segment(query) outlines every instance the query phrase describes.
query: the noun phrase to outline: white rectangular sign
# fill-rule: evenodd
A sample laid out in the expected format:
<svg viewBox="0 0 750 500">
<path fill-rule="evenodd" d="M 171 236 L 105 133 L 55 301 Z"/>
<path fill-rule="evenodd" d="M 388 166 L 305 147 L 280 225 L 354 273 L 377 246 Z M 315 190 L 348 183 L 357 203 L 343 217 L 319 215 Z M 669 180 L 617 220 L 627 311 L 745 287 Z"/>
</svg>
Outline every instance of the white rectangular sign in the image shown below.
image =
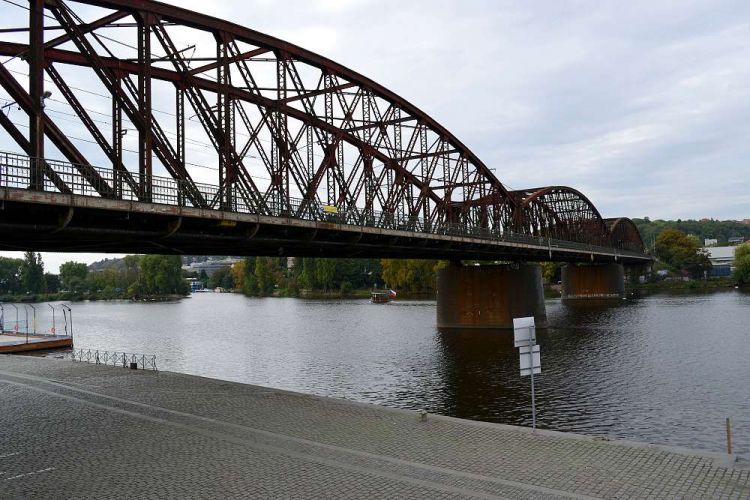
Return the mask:
<svg viewBox="0 0 750 500">
<path fill-rule="evenodd" d="M 528 346 L 536 344 L 535 329 L 535 324 L 534 317 L 526 317 L 522 318 L 513 318 L 514 332 L 514 347 Z"/>
<path fill-rule="evenodd" d="M 519 348 L 520 360 L 520 376 L 530 376 L 532 372 L 531 370 L 533 362 L 533 374 L 536 375 L 541 373 L 541 365 L 540 348 L 537 344 L 532 346 L 522 346 Z"/>
</svg>

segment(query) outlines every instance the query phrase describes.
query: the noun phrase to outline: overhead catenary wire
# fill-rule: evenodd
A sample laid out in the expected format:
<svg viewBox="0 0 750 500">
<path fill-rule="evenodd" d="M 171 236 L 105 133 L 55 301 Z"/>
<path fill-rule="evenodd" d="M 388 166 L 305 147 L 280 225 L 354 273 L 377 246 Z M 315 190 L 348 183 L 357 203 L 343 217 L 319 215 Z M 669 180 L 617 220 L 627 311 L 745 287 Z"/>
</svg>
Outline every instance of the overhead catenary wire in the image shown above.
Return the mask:
<svg viewBox="0 0 750 500">
<path fill-rule="evenodd" d="M 137 47 L 100 33 L 92 33 L 93 38 L 111 55 L 113 54 L 106 45 L 101 41 L 103 39 L 124 46 L 133 50 L 138 51 Z M 111 100 L 111 96 L 97 93 L 89 90 L 71 86 L 70 88 Z M 6 3 L 23 9 L 29 11 L 29 7 L 15 2 L 11 0 L 0 0 Z M 69 7 L 63 5 L 62 8 L 66 9 L 71 16 L 80 22 L 83 22 L 78 15 L 73 12 Z M 186 142 L 190 142 L 195 145 L 199 145 L 208 149 L 211 147 L 204 143 L 200 145 L 197 141 L 186 138 Z M 152 112 L 162 113 L 171 116 L 177 116 L 173 113 L 153 108 Z M 151 58 L 164 59 L 168 56 L 155 55 L 152 51 L 147 55 Z M 255 137 L 258 141 L 269 143 L 273 142 L 263 138 Z M 343 162 L 345 166 L 356 168 L 356 164 Z M 5 65 L 23 52 L 1 63 Z M 14 70 L 10 71 L 27 77 L 30 75 Z M 44 14 L 45 17 L 57 21 L 55 17 L 48 14 Z M 324 158 L 324 155 L 313 153 L 313 157 Z M 236 134 L 242 136 L 249 138 L 251 135 L 240 133 Z M 211 75 L 205 75 L 203 76 L 216 81 Z M 307 144 L 304 148 L 310 148 L 311 144 Z M 46 82 L 53 83 L 49 79 L 45 79 Z M 100 112 L 92 111 L 100 114 L 104 114 Z"/>
<path fill-rule="evenodd" d="M 106 99 L 111 100 L 111 96 L 74 86 L 68 85 L 69 88 Z M 200 146 L 206 149 L 214 150 L 214 146 L 208 143 L 189 138 L 186 138 L 186 142 L 192 143 L 193 145 Z M 176 113 L 152 108 L 152 111 L 157 112 L 172 117 L 177 117 Z M 109 117 L 112 115 L 89 108 L 83 107 L 87 112 L 98 114 L 104 116 Z M 64 105 L 72 108 L 69 102 L 51 98 L 49 99 Z M 273 141 L 256 136 L 256 140 L 271 145 Z M 16 70 L 8 70 L 11 72 L 28 78 L 29 74 Z M 252 135 L 241 132 L 235 133 L 241 137 L 250 138 Z M 321 159 L 326 156 L 317 153 L 313 153 L 313 157 Z M 345 166 L 356 167 L 354 163 L 343 162 Z M 176 137 L 176 133 L 164 130 L 166 134 Z M 55 85 L 50 79 L 45 78 L 45 82 Z M 112 125 L 110 121 L 104 122 L 98 122 Z M 309 147 L 309 145 L 305 145 L 302 149 Z"/>
<path fill-rule="evenodd" d="M 98 145 L 98 144 L 95 140 L 78 137 L 67 134 L 65 136 L 72 140 L 86 143 Z M 205 165 L 198 164 L 186 161 L 184 165 L 215 171 L 219 171 L 218 168 Z M 30 128 L 28 125 L 15 122 L 11 121 L 16 127 L 20 127 L 26 129 Z M 123 148 L 123 151 L 134 154 L 139 154 L 138 150 Z M 272 179 L 256 175 L 253 175 L 254 178 L 270 181 Z"/>
<path fill-rule="evenodd" d="M 94 37 L 100 37 L 109 41 L 116 44 L 129 48 L 136 51 L 139 50 L 135 46 L 105 35 L 98 33 Z M 11 0 L 0 0 L 6 3 L 23 9 L 27 11 L 31 9 L 29 7 L 15 2 Z M 4 65 L 18 57 L 22 55 L 27 51 L 23 51 L 18 54 L 12 57 L 1 63 Z M 45 18 L 53 20 L 57 22 L 57 20 L 54 16 L 47 14 L 43 14 Z M 150 52 L 149 55 L 151 57 L 165 57 Z"/>
<path fill-rule="evenodd" d="M 111 100 L 112 96 L 70 85 L 67 86 L 72 89 L 105 99 Z M 215 149 L 213 145 L 190 138 L 185 138 L 186 142 L 211 150 Z M 177 117 L 176 113 L 155 108 L 151 111 L 173 117 Z M 86 111 L 109 117 L 109 114 L 83 107 Z M 29 77 L 29 74 L 21 71 L 11 69 L 9 71 L 18 75 Z M 273 144 L 273 141 L 256 136 L 255 140 L 269 144 Z M 68 102 L 56 99 L 52 99 L 56 102 L 72 108 Z M 250 138 L 252 135 L 241 132 L 235 134 L 241 137 Z M 356 168 L 357 164 L 349 162 L 344 162 L 344 165 L 352 168 Z M 314 152 L 313 157 L 320 159 L 325 158 L 325 156 Z M 164 131 L 175 138 L 177 134 L 170 131 Z M 49 78 L 44 78 L 45 82 L 55 85 Z M 305 149 L 311 146 L 307 144 L 299 149 Z M 212 168 L 198 165 L 193 165 L 202 168 Z M 106 123 L 111 126 L 111 121 Z M 4 2 L 10 0 L 0 0 Z M 198 151 L 193 148 L 192 151 Z M 251 156 L 251 158 L 258 158 Z"/>
</svg>

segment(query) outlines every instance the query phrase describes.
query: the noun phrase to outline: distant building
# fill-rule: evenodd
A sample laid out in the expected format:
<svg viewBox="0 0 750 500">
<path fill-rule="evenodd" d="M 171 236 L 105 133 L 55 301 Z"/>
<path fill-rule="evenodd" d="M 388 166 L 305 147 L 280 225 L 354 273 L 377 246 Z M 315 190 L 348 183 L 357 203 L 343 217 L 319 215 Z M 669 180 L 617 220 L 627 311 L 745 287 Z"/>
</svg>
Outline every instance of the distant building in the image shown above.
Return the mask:
<svg viewBox="0 0 750 500">
<path fill-rule="evenodd" d="M 712 265 L 710 276 L 713 277 L 725 277 L 730 276 L 733 270 L 733 266 L 736 247 L 734 246 L 728 246 L 726 247 L 710 247 L 701 249 L 706 252 Z"/>
<path fill-rule="evenodd" d="M 718 239 L 706 238 L 704 240 L 704 246 L 707 247 L 713 247 L 718 245 Z"/>
<path fill-rule="evenodd" d="M 745 219 L 741 221 L 741 223 L 746 225 L 750 225 L 750 219 Z"/>
<path fill-rule="evenodd" d="M 200 273 L 203 269 L 209 277 L 215 272 L 220 269 L 230 267 L 242 259 L 232 258 L 224 258 L 226 259 L 216 260 L 211 259 L 203 262 L 194 262 L 189 265 L 182 266 L 182 269 L 186 271 Z"/>
<path fill-rule="evenodd" d="M 203 289 L 205 284 L 196 278 L 188 278 L 186 279 L 190 286 L 190 289 L 191 293 L 195 293 L 195 292 Z"/>
<path fill-rule="evenodd" d="M 738 245 L 742 244 L 745 240 L 745 238 L 743 237 L 732 237 L 728 239 L 729 246 L 730 245 Z"/>
</svg>

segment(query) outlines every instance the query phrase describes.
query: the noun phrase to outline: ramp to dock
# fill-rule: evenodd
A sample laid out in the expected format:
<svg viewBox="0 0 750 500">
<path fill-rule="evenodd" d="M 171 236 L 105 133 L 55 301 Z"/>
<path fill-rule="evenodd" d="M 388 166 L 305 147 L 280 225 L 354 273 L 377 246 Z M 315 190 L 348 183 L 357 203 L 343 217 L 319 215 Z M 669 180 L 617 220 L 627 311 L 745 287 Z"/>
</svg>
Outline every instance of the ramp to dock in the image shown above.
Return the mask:
<svg viewBox="0 0 750 500">
<path fill-rule="evenodd" d="M 623 498 L 747 498 L 750 494 L 750 471 L 741 464 L 730 465 L 719 455 L 544 431 L 532 434 L 529 429 L 428 415 L 423 421 L 419 413 L 166 372 L 139 371 L 50 359 L 0 355 L 0 426 L 3 430 L 0 454 L 0 489 L 11 498 L 39 497 L 216 498 Z"/>
<path fill-rule="evenodd" d="M 11 332 L 2 332 L 0 335 L 0 354 L 5 354 L 22 352 L 40 350 L 64 348 L 73 346 L 73 342 L 72 337 L 68 336 L 29 334 Z"/>
</svg>

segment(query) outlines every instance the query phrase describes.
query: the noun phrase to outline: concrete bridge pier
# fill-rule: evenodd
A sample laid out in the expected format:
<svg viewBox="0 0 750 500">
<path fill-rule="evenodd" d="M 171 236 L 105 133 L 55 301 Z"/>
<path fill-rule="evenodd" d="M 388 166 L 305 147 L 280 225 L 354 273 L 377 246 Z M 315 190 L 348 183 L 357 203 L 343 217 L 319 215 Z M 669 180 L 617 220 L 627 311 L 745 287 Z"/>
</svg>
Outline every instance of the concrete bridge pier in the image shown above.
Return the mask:
<svg viewBox="0 0 750 500">
<path fill-rule="evenodd" d="M 562 299 L 567 300 L 600 299 L 622 299 L 625 295 L 625 276 L 623 264 L 611 263 L 609 264 L 568 264 L 563 266 L 561 271 L 562 279 Z"/>
<path fill-rule="evenodd" d="M 513 327 L 513 318 L 520 317 L 534 316 L 538 328 L 547 328 L 547 321 L 542 281 L 541 267 L 534 264 L 514 264 L 475 266 L 464 266 L 452 262 L 448 267 L 437 271 L 437 327 L 442 328 L 469 329 L 507 329 Z"/>
</svg>

